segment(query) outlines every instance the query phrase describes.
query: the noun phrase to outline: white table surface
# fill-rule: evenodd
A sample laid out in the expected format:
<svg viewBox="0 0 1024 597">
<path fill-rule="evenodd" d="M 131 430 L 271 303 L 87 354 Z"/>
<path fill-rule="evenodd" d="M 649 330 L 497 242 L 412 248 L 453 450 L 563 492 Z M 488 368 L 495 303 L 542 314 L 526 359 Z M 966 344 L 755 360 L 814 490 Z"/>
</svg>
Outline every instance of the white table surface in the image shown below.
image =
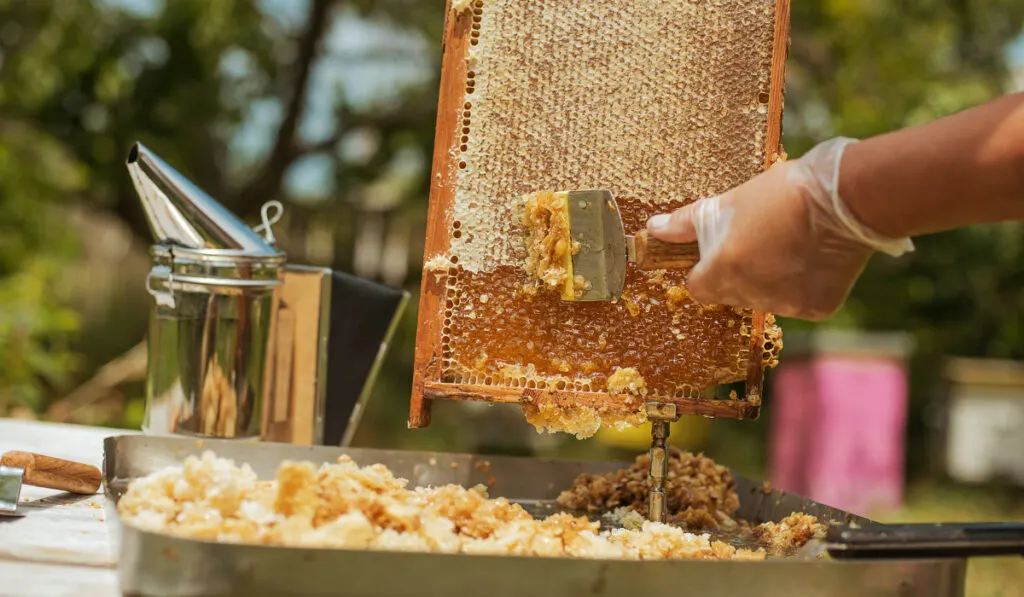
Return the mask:
<svg viewBox="0 0 1024 597">
<path fill-rule="evenodd" d="M 23 597 L 76 595 L 105 597 L 119 595 L 116 566 L 115 534 L 106 520 L 106 499 L 101 492 L 93 496 L 76 496 L 52 490 L 23 486 L 19 506 L 22 517 L 0 516 L 0 596 Z M 125 430 L 0 419 L 0 453 L 15 450 L 29 451 L 102 467 L 103 441 L 105 437 L 133 433 Z"/>
</svg>

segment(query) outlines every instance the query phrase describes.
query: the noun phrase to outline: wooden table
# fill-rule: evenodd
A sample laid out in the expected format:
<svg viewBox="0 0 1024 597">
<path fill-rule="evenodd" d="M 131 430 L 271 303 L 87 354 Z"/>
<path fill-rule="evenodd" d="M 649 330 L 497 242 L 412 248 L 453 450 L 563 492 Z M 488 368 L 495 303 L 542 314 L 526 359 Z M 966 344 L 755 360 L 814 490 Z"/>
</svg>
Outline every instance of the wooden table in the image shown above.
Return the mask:
<svg viewBox="0 0 1024 597">
<path fill-rule="evenodd" d="M 76 496 L 52 490 L 23 486 L 18 510 L 26 515 L 22 517 L 0 516 L 0 596 L 23 597 L 77 595 L 102 597 L 119 595 L 116 565 L 116 534 L 105 520 L 109 510 L 102 492 L 92 496 Z M 132 433 L 124 430 L 0 419 L 0 453 L 12 450 L 25 450 L 86 463 L 101 467 L 103 452 L 102 441 L 108 436 Z"/>
</svg>

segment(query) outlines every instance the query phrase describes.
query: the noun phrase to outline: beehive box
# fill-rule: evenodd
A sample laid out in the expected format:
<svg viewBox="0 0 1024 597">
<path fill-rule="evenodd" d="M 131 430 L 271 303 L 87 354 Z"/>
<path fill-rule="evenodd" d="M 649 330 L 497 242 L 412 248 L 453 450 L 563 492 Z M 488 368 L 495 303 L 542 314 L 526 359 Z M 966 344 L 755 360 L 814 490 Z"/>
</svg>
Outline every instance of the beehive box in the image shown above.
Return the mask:
<svg viewBox="0 0 1024 597">
<path fill-rule="evenodd" d="M 537 286 L 524 271 L 527 231 L 521 223 L 524 195 L 543 190 L 607 188 L 617 196 L 627 234 L 643 228 L 648 217 L 730 189 L 778 161 L 789 16 L 789 0 L 448 0 L 443 63 L 409 427 L 428 426 L 432 399 L 453 399 L 519 403 L 535 426 L 588 436 L 601 424 L 642 423 L 644 401 L 675 402 L 682 413 L 746 419 L 758 415 L 764 367 L 775 364 L 782 337 L 770 314 L 695 303 L 686 296 L 683 271 L 642 271 L 630 265 L 623 297 L 614 303 L 562 302 L 556 292 Z M 745 395 L 709 395 L 709 387 L 746 380 Z"/>
</svg>

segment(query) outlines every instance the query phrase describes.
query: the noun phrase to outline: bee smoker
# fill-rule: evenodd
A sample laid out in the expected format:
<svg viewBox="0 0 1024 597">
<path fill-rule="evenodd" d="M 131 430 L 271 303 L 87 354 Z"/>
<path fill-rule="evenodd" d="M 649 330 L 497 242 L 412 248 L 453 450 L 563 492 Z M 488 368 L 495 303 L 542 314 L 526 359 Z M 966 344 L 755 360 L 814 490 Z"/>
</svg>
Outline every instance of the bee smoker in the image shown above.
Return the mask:
<svg viewBox="0 0 1024 597">
<path fill-rule="evenodd" d="M 151 248 L 152 266 L 145 283 L 152 298 L 149 328 L 144 432 L 216 438 L 245 438 L 309 445 L 348 445 L 361 417 L 377 371 L 408 298 L 408 293 L 325 268 L 289 264 L 275 245 L 271 227 L 280 217 L 282 205 L 273 201 L 262 207 L 263 223 L 253 230 L 144 146 L 136 142 L 127 158 L 127 166 L 156 242 Z"/>
</svg>

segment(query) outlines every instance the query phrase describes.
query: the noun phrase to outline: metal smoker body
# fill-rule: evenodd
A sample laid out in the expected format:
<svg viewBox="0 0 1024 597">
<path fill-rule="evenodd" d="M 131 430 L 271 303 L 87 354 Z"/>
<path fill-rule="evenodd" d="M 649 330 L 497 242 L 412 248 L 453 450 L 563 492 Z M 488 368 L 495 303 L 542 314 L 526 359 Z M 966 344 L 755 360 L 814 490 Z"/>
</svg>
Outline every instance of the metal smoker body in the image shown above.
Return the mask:
<svg viewBox="0 0 1024 597">
<path fill-rule="evenodd" d="M 274 248 L 268 206 L 264 206 L 263 237 L 139 143 L 133 146 L 126 163 L 157 244 L 151 248 L 152 266 L 145 285 L 153 298 L 149 327 L 144 432 L 226 438 L 260 438 L 310 444 L 322 443 L 327 319 L 324 307 L 329 297 L 329 269 L 288 266 L 284 254 Z M 314 309 L 289 310 L 282 316 L 282 297 L 290 280 L 299 283 Z M 302 356 L 314 356 L 299 364 L 293 358 L 297 342 L 306 344 Z M 279 332 L 279 319 L 288 328 Z"/>
<path fill-rule="evenodd" d="M 255 437 L 261 434 L 262 407 L 268 398 L 268 360 L 272 355 L 270 338 L 275 302 L 274 289 L 281 284 L 280 258 L 253 259 L 248 264 L 243 256 L 219 256 L 210 251 L 192 251 L 157 245 L 151 251 L 154 265 L 147 280 L 147 289 L 154 298 L 149 327 L 149 349 L 146 416 L 143 429 L 148 432 L 193 434 L 209 437 Z M 239 270 L 245 271 L 246 279 L 233 276 Z"/>
</svg>

